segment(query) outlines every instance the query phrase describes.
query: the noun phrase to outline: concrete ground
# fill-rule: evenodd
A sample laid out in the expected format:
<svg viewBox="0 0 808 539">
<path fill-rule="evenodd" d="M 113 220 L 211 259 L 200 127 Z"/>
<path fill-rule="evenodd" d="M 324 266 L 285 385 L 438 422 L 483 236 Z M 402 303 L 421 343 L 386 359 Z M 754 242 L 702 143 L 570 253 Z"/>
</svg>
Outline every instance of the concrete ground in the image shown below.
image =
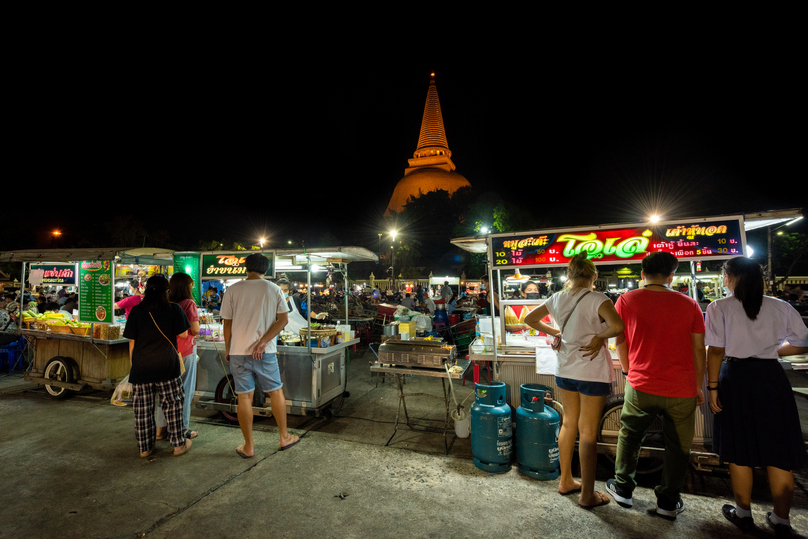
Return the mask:
<svg viewBox="0 0 808 539">
<path fill-rule="evenodd" d="M 686 509 L 674 523 L 656 516 L 652 481 L 644 478 L 635 493 L 635 507 L 627 511 L 614 503 L 587 511 L 578 507 L 576 495 L 563 497 L 556 493 L 556 481 L 538 481 L 522 476 L 515 467 L 506 473 L 493 476 L 473 466 L 469 439 L 455 439 L 447 456 L 440 433 L 400 429 L 388 447 L 384 446 L 392 433 L 399 393 L 393 379 L 383 382 L 369 372 L 368 361 L 373 354 L 353 354 L 347 383 L 350 394 L 334 419 L 289 416 L 291 429 L 304 436 L 300 445 L 280 453 L 274 419 L 255 418 L 257 453 L 254 459 L 239 459 L 234 450 L 242 440 L 240 430 L 209 411 L 194 409 L 191 426 L 200 433 L 188 455 L 174 458 L 169 443 L 159 442 L 157 453 L 148 459 L 138 458 L 131 407 L 110 406 L 108 393 L 90 391 L 59 402 L 23 381 L 21 373 L 0 378 L 0 538 L 267 537 L 274 538 L 431 537 L 663 537 L 714 538 L 740 535 L 721 515 L 721 506 L 732 501 L 728 477 L 689 473 L 683 497 Z M 774 537 L 763 518 L 772 505 L 764 473 L 757 475 L 753 510 L 757 528 L 751 537 Z M 808 477 L 801 471 L 791 516 L 794 529 L 808 534 Z M 407 400 L 412 416 L 442 420 L 444 409 L 440 400 L 415 397 Z M 416 377 L 407 380 L 407 391 L 443 395 L 439 379 Z M 473 384 L 454 383 L 458 398 L 471 407 Z M 610 472 L 602 467 L 596 487 L 602 491 Z M 808 407 L 800 401 L 802 419 L 808 418 Z M 799 384 L 808 377 L 794 373 Z"/>
</svg>

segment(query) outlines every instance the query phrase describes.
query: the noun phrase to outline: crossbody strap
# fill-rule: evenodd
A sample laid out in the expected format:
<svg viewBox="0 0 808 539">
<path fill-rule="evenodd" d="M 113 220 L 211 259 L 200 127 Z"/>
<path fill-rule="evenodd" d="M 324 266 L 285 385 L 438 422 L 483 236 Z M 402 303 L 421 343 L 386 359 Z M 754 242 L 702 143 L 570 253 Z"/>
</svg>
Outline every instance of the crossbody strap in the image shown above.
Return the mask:
<svg viewBox="0 0 808 539">
<path fill-rule="evenodd" d="M 166 339 L 170 344 L 176 353 L 179 354 L 178 350 L 177 349 L 174 345 L 172 341 L 163 333 L 159 326 L 154 319 L 150 311 L 149 314 L 158 330 Z"/>
<path fill-rule="evenodd" d="M 561 328 L 561 332 L 563 333 L 565 327 L 568 321 L 578 304 L 587 294 L 591 292 L 591 290 L 587 290 L 580 296 L 574 305 L 573 308 L 568 315 L 564 321 L 564 322 Z"/>
</svg>

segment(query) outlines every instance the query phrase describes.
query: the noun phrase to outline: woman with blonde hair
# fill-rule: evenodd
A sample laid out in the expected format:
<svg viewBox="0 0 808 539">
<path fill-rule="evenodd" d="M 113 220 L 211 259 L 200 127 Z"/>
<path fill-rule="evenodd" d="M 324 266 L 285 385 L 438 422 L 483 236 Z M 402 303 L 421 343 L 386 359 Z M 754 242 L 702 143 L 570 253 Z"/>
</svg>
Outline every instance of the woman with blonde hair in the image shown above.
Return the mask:
<svg viewBox="0 0 808 539">
<path fill-rule="evenodd" d="M 527 315 L 525 323 L 549 335 L 560 336 L 560 346 L 557 351 L 556 381 L 564 408 L 564 419 L 559 437 L 560 480 L 558 491 L 562 495 L 581 492 L 578 502 L 584 509 L 609 504 L 609 496 L 594 490 L 597 461 L 597 441 L 598 425 L 607 396 L 611 393 L 611 384 L 615 379 L 611 356 L 606 346 L 607 339 L 623 333 L 624 325 L 611 300 L 603 294 L 592 290 L 597 277 L 597 269 L 584 252 L 575 256 L 569 263 L 567 274 L 568 279 L 566 287 Z M 579 437 L 579 457 L 582 481 L 576 482 L 572 475 L 571 467 L 576 438 Z M 549 314 L 561 328 L 551 327 L 541 321 Z"/>
</svg>

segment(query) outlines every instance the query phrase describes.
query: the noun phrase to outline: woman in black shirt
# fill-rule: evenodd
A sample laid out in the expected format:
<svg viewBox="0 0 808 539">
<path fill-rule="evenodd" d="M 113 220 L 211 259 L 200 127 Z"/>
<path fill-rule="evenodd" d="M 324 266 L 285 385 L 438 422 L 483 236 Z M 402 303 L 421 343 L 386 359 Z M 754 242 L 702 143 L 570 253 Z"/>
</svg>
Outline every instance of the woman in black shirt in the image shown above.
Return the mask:
<svg viewBox="0 0 808 539">
<path fill-rule="evenodd" d="M 147 281 L 145 293 L 142 302 L 133 308 L 127 320 L 124 336 L 130 340 L 130 357 L 131 367 L 129 380 L 133 385 L 133 405 L 135 416 L 136 436 L 141 457 L 147 457 L 153 452 L 156 436 L 154 413 L 155 394 L 159 394 L 161 407 L 166 417 L 169 439 L 174 448 L 174 455 L 178 456 L 187 452 L 193 442 L 186 440 L 183 434 L 182 410 L 184 395 L 180 370 L 180 361 L 177 350 L 177 337 L 186 338 L 190 324 L 181 307 L 168 301 L 168 280 L 161 275 L 154 275 Z"/>
</svg>

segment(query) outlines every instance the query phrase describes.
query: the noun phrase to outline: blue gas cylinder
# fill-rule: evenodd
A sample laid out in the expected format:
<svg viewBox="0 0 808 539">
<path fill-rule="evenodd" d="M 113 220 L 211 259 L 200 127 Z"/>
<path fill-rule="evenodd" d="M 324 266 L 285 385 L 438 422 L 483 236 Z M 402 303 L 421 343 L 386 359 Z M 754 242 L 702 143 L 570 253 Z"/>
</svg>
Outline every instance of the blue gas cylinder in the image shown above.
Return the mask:
<svg viewBox="0 0 808 539">
<path fill-rule="evenodd" d="M 512 417 L 511 407 L 507 404 L 506 395 L 506 384 L 496 381 L 489 385 L 475 384 L 475 401 L 471 408 L 471 445 L 474 465 L 481 469 L 490 472 L 501 472 L 506 471 L 510 468 L 513 448 Z"/>
<path fill-rule="evenodd" d="M 520 388 L 520 405 L 516 413 L 516 454 L 519 472 L 540 480 L 549 480 L 557 478 L 560 473 L 558 439 L 561 424 L 559 415 L 555 409 L 544 405 L 545 391 L 550 391 L 549 387 L 538 384 L 523 384 Z"/>
<path fill-rule="evenodd" d="M 448 316 L 447 311 L 443 310 L 436 310 L 434 314 L 434 322 L 441 322 L 448 326 L 449 324 L 449 320 Z"/>
</svg>

